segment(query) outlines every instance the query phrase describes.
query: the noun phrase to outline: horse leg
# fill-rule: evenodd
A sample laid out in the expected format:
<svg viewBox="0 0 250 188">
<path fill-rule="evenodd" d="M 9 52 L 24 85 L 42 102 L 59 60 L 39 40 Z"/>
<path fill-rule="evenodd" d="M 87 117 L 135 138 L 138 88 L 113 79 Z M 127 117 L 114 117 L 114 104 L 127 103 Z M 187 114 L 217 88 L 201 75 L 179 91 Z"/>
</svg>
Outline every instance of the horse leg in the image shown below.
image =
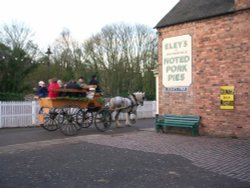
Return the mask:
<svg viewBox="0 0 250 188">
<path fill-rule="evenodd" d="M 119 121 L 119 117 L 120 111 L 117 111 L 115 117 L 115 124 L 116 128 L 121 128 L 122 127 Z"/>
<path fill-rule="evenodd" d="M 132 125 L 130 121 L 130 113 L 126 113 L 126 120 L 125 125 L 131 127 L 129 126 L 133 126 Z"/>
</svg>

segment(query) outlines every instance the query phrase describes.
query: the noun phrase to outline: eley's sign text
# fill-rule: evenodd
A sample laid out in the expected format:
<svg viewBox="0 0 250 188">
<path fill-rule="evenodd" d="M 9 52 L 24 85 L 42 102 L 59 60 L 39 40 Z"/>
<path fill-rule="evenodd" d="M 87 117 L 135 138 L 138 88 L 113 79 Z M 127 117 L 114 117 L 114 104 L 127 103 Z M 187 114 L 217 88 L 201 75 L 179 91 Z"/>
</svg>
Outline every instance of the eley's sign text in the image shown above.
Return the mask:
<svg viewBox="0 0 250 188">
<path fill-rule="evenodd" d="M 165 38 L 163 41 L 162 47 L 163 61 L 162 60 L 163 68 L 163 85 L 166 87 L 185 87 L 189 86 L 192 82 L 192 39 L 190 35 L 181 35 L 183 36 L 178 36 L 169 38 Z"/>
</svg>

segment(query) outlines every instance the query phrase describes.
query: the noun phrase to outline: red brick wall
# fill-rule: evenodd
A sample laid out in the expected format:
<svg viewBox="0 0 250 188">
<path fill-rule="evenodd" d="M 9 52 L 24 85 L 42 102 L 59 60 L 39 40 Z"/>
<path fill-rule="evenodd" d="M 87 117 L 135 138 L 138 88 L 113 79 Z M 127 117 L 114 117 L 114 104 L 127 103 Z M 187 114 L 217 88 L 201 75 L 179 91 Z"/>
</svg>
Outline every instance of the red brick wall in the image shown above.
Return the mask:
<svg viewBox="0 0 250 188">
<path fill-rule="evenodd" d="M 245 9 L 250 7 L 250 1 L 248 0 L 235 0 L 235 8 L 236 10 Z"/>
<path fill-rule="evenodd" d="M 162 83 L 162 70 L 160 65 L 159 74 L 159 114 L 169 113 L 183 115 L 198 115 L 202 116 L 202 123 L 200 133 L 204 135 L 243 137 L 250 137 L 250 31 L 250 11 L 246 10 L 232 14 L 178 25 L 164 28 L 157 30 L 160 32 L 158 45 L 159 49 L 159 64 L 162 64 L 162 42 L 164 38 L 188 34 L 192 36 L 192 83 L 187 92 L 179 93 L 174 93 L 166 92 Z M 226 86 L 224 85 L 235 86 L 235 110 L 220 110 L 220 86 Z M 245 0 L 248 4 L 249 0 Z M 242 3 L 244 0 L 238 2 Z"/>
</svg>

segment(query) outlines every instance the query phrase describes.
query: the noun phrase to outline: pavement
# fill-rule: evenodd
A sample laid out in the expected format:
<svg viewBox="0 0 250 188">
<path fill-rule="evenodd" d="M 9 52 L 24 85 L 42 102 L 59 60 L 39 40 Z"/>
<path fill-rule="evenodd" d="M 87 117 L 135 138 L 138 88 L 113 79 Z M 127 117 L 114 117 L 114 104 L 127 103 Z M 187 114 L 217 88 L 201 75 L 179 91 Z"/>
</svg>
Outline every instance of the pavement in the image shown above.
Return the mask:
<svg viewBox="0 0 250 188">
<path fill-rule="evenodd" d="M 134 127 L 114 128 L 104 133 L 97 132 L 94 128 L 87 129 L 80 132 L 78 136 L 70 137 L 63 136 L 59 131 L 53 132 L 47 132 L 41 128 L 32 128 L 10 129 L 0 130 L 0 184 L 3 188 L 11 187 L 90 187 L 143 187 L 150 188 L 177 187 L 232 188 L 250 188 L 250 139 L 217 138 L 204 136 L 193 137 L 185 134 L 170 134 L 156 133 L 153 126 L 154 124 L 154 119 L 144 119 L 138 121 Z"/>
</svg>

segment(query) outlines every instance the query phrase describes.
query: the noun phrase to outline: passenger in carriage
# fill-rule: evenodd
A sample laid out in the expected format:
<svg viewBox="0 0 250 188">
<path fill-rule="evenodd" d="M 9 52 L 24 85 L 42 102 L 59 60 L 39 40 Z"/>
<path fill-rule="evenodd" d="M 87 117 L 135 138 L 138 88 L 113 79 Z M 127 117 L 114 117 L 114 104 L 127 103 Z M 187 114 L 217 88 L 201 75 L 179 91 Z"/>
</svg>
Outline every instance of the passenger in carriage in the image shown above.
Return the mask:
<svg viewBox="0 0 250 188">
<path fill-rule="evenodd" d="M 39 81 L 38 84 L 39 85 L 35 88 L 33 89 L 36 91 L 36 95 L 41 98 L 47 97 L 48 95 L 48 90 L 45 84 L 45 82 L 41 81 Z"/>
<path fill-rule="evenodd" d="M 48 86 L 52 84 L 53 83 L 53 79 L 52 78 L 48 80 Z"/>
<path fill-rule="evenodd" d="M 64 82 L 63 84 L 62 80 L 57 80 L 57 84 L 58 84 L 60 88 L 64 88 Z"/>
<path fill-rule="evenodd" d="M 61 81 L 63 80 L 57 80 L 57 84 L 59 85 L 60 89 L 66 88 L 65 87 L 65 86 L 63 82 Z M 59 96 L 61 97 L 65 96 L 65 92 L 59 92 Z"/>
<path fill-rule="evenodd" d="M 82 88 L 83 88 L 88 84 L 85 82 L 85 78 L 82 76 L 81 76 L 78 81 L 77 84 Z"/>
<path fill-rule="evenodd" d="M 80 90 L 82 89 L 77 83 L 75 80 L 71 80 L 71 81 L 67 83 L 66 88 L 67 89 L 76 89 Z M 67 92 L 67 94 L 65 95 L 72 97 L 84 97 L 84 93 L 76 92 Z"/>
<path fill-rule="evenodd" d="M 53 91 L 53 89 L 60 89 L 60 87 L 57 82 L 57 79 L 53 78 L 54 79 L 49 79 L 50 86 L 49 84 L 48 89 L 48 97 L 51 98 L 55 98 L 59 96 L 59 92 L 57 91 Z"/>
</svg>

